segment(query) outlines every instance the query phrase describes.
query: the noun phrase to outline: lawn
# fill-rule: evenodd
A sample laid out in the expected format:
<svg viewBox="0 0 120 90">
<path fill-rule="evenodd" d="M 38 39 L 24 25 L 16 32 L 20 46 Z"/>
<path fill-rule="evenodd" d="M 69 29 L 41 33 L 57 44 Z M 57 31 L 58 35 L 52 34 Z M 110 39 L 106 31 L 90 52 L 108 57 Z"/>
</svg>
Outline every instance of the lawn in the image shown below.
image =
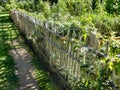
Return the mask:
<svg viewBox="0 0 120 90">
<path fill-rule="evenodd" d="M 15 90 L 15 86 L 16 88 L 18 85 L 18 77 L 16 76 L 14 72 L 15 72 L 15 65 L 14 61 L 10 55 L 9 56 L 9 51 L 12 47 L 8 44 L 13 40 L 11 39 L 17 38 L 18 33 L 17 35 L 14 27 L 12 22 L 11 24 L 11 22 L 9 16 L 9 14 L 7 14 L 3 13 L 5 14 L 0 14 L 0 90 Z"/>
</svg>

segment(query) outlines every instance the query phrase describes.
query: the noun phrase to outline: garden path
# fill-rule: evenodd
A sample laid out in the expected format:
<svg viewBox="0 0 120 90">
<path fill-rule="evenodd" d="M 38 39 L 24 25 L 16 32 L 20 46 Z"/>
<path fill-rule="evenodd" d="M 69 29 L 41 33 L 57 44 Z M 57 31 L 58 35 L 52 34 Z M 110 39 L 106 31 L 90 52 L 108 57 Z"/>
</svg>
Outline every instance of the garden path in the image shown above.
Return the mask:
<svg viewBox="0 0 120 90">
<path fill-rule="evenodd" d="M 18 42 L 21 40 L 17 39 L 19 40 L 15 40 L 12 42 L 12 46 L 16 47 L 10 51 L 10 56 L 11 54 L 14 59 L 16 65 L 16 69 L 17 68 L 15 72 L 18 77 L 19 77 L 20 81 L 20 86 L 15 90 L 39 90 L 39 88 L 35 80 L 34 81 L 34 76 L 33 74 L 34 68 L 31 63 L 31 58 L 32 58 L 28 51 L 26 50 L 24 46 L 21 46 L 23 45 Z"/>
</svg>

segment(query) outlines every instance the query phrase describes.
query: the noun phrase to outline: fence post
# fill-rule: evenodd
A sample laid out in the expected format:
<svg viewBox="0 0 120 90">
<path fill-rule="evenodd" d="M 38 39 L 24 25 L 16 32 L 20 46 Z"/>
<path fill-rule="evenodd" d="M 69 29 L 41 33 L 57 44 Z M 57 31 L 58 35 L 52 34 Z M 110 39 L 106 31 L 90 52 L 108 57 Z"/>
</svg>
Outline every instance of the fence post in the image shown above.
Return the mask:
<svg viewBox="0 0 120 90">
<path fill-rule="evenodd" d="M 109 56 L 109 48 L 110 42 L 108 40 L 106 43 L 106 56 Z"/>
<path fill-rule="evenodd" d="M 97 32 L 95 30 L 94 32 L 90 32 L 90 34 L 88 36 L 86 41 L 87 45 L 88 46 L 96 50 L 98 50 L 99 37 L 97 37 Z"/>
</svg>

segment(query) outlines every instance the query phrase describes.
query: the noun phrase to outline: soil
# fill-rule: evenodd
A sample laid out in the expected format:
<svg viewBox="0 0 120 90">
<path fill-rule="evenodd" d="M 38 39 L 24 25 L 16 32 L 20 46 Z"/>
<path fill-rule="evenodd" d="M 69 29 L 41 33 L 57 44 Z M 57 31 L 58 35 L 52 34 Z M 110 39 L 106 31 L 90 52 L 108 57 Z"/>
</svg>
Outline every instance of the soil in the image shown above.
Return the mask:
<svg viewBox="0 0 120 90">
<path fill-rule="evenodd" d="M 34 67 L 31 62 L 31 58 L 32 58 L 28 51 L 25 49 L 25 47 L 20 44 L 19 40 L 15 40 L 12 42 L 12 46 L 16 47 L 10 51 L 10 54 L 13 58 L 15 62 L 16 66 L 17 70 L 16 68 L 15 74 L 19 77 L 20 84 L 18 88 L 15 89 L 17 90 L 40 90 L 38 85 L 37 84 L 37 83 L 34 78 L 33 73 L 35 69 L 34 68 Z"/>
</svg>

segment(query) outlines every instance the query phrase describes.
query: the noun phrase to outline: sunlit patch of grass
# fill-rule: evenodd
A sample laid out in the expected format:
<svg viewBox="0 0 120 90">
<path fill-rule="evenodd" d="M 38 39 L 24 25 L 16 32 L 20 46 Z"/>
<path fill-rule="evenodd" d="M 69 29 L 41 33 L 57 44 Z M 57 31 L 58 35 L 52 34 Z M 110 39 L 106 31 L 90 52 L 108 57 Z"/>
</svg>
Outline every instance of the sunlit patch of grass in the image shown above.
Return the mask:
<svg viewBox="0 0 120 90">
<path fill-rule="evenodd" d="M 57 86 L 56 86 L 54 81 L 53 83 L 53 81 L 50 77 L 48 73 L 44 70 L 42 66 L 34 56 L 32 57 L 34 57 L 32 61 L 35 66 L 34 76 L 36 80 L 38 83 L 38 84 L 42 90 L 59 90 Z"/>
<path fill-rule="evenodd" d="M 15 90 L 13 89 L 17 86 L 18 82 L 18 77 L 14 74 L 15 70 L 15 63 L 14 63 L 12 58 L 8 53 L 7 49 L 2 50 L 4 51 L 0 50 L 0 90 Z M 0 49 L 4 48 L 4 46 L 0 46 Z"/>
<path fill-rule="evenodd" d="M 9 18 L 9 14 L 3 14 L 1 15 L 0 16 L 0 90 L 15 90 L 15 89 L 18 85 L 18 78 L 15 74 L 15 64 L 12 58 L 9 54 L 9 50 L 12 48 L 9 44 L 8 42 L 12 42 L 10 41 L 16 37 L 15 29 L 14 31 L 13 26 Z"/>
</svg>

